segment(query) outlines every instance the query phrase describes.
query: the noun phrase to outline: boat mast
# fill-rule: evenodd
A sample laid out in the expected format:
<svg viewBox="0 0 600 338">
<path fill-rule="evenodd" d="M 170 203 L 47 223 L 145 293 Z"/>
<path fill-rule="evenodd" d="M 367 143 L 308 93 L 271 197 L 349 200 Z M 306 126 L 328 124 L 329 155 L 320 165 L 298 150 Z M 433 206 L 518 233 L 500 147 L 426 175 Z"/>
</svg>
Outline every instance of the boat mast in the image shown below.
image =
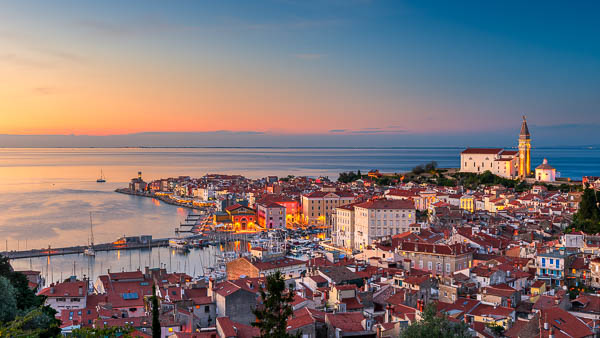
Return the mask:
<svg viewBox="0 0 600 338">
<path fill-rule="evenodd" d="M 92 212 L 90 212 L 90 238 L 91 246 L 92 248 L 94 244 L 93 231 L 92 214 Z"/>
</svg>

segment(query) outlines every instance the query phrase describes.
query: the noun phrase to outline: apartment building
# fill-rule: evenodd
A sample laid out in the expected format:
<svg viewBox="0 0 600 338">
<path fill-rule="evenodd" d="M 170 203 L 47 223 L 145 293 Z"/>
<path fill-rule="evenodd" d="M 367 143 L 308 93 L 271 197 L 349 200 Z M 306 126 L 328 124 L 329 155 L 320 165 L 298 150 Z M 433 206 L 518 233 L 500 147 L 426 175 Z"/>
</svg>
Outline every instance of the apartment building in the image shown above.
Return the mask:
<svg viewBox="0 0 600 338">
<path fill-rule="evenodd" d="M 355 222 L 354 243 L 354 248 L 360 250 L 373 243 L 375 239 L 386 236 L 391 236 L 400 233 L 409 231 L 411 224 L 415 223 L 416 215 L 416 211 L 414 203 L 409 200 L 397 200 L 379 199 L 361 203 L 354 205 L 354 218 Z"/>
<path fill-rule="evenodd" d="M 319 191 L 315 191 L 309 194 L 302 195 L 302 210 L 303 222 L 310 225 L 331 225 L 333 222 L 333 215 L 335 208 L 352 203 L 355 199 L 354 195 L 350 192 L 338 191 L 333 192 Z"/>
<path fill-rule="evenodd" d="M 354 242 L 355 228 L 355 219 L 354 204 L 349 204 L 344 206 L 336 208 L 335 211 L 335 220 L 333 226 L 332 235 L 333 241 L 336 246 L 345 248 L 350 249 L 355 248 Z"/>
<path fill-rule="evenodd" d="M 434 244 L 414 242 L 401 242 L 396 251 L 406 259 L 411 260 L 411 267 L 422 270 L 429 271 L 437 275 L 449 276 L 455 272 L 472 267 L 473 255 L 473 250 L 463 244 L 453 244 L 449 245 L 441 244 Z"/>
</svg>

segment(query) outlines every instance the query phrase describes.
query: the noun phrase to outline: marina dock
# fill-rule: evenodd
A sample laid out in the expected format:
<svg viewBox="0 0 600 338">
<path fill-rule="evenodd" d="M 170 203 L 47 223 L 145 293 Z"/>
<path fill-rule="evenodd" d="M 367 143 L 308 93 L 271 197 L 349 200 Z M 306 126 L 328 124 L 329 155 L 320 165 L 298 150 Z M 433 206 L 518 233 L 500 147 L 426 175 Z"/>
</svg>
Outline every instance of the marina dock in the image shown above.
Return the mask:
<svg viewBox="0 0 600 338">
<path fill-rule="evenodd" d="M 0 252 L 0 254 L 11 259 L 16 259 L 37 257 L 61 255 L 76 254 L 82 254 L 88 246 L 69 246 L 71 247 L 53 248 L 51 247 L 43 249 L 31 249 L 31 250 Z M 154 247 L 164 247 L 169 245 L 168 243 L 169 239 L 153 239 L 145 243 L 120 243 L 119 241 L 111 243 L 95 244 L 93 249 L 96 251 L 126 250 L 139 249 L 148 249 Z"/>
</svg>

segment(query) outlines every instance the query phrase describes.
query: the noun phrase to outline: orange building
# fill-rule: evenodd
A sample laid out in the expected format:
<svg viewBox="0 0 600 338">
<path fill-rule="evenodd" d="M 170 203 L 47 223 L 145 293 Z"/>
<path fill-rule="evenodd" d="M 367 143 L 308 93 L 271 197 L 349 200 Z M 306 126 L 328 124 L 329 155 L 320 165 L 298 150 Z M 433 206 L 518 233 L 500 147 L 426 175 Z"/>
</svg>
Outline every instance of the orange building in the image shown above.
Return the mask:
<svg viewBox="0 0 600 338">
<path fill-rule="evenodd" d="M 225 210 L 229 217 L 231 221 L 232 226 L 232 230 L 237 231 L 245 231 L 249 230 L 252 231 L 256 230 L 256 224 L 257 222 L 256 213 L 254 209 L 238 204 L 234 205 L 226 208 Z"/>
</svg>

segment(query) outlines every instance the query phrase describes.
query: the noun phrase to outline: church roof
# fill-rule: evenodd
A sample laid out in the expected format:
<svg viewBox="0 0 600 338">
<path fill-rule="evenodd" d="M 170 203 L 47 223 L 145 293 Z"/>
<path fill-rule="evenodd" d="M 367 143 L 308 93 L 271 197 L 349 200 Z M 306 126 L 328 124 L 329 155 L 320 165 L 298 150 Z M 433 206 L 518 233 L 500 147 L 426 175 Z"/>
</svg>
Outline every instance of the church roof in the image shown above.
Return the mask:
<svg viewBox="0 0 600 338">
<path fill-rule="evenodd" d="M 555 168 L 549 165 L 547 159 L 544 159 L 542 164 L 535 168 L 538 169 L 543 169 L 550 170 L 554 170 Z"/>
<path fill-rule="evenodd" d="M 523 120 L 521 128 L 520 135 L 521 137 L 525 137 L 529 138 L 530 136 L 530 135 L 527 124 L 525 116 L 523 116 Z"/>
<path fill-rule="evenodd" d="M 500 148 L 467 148 L 466 150 L 462 151 L 462 154 L 497 154 L 504 150 Z"/>
</svg>

